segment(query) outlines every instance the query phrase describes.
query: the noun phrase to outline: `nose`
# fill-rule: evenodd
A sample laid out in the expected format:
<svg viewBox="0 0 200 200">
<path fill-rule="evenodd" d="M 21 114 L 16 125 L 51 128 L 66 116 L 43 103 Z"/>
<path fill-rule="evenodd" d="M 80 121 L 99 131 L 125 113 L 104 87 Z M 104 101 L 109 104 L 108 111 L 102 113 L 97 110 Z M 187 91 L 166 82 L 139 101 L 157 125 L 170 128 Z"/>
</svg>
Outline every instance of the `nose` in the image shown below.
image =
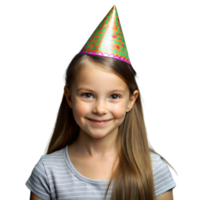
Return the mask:
<svg viewBox="0 0 200 200">
<path fill-rule="evenodd" d="M 103 100 L 100 100 L 96 101 L 96 102 L 93 108 L 93 112 L 95 113 L 104 114 L 102 113 L 107 113 L 108 112 L 108 108 L 107 103 Z"/>
</svg>

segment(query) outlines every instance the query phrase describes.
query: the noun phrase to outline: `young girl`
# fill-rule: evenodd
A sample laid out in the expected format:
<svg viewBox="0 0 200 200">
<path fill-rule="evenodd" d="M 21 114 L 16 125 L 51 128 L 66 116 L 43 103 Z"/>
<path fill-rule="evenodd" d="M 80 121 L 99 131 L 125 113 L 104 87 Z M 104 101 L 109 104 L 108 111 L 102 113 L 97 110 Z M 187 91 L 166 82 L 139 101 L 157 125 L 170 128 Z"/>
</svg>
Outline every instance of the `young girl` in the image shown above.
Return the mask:
<svg viewBox="0 0 200 200">
<path fill-rule="evenodd" d="M 76 200 L 90 199 L 101 200 L 105 199 L 118 200 L 173 200 L 172 190 L 176 185 L 173 179 L 167 164 L 171 166 L 164 158 L 149 147 L 143 114 L 140 91 L 135 79 L 136 73 L 131 64 L 116 8 L 114 5 L 106 16 L 98 26 L 79 53 L 73 58 L 67 69 L 65 81 L 64 91 L 55 126 L 46 154 L 42 156 L 34 168 L 31 175 L 25 184 L 31 191 L 31 200 L 67 200 L 71 199 Z"/>
</svg>

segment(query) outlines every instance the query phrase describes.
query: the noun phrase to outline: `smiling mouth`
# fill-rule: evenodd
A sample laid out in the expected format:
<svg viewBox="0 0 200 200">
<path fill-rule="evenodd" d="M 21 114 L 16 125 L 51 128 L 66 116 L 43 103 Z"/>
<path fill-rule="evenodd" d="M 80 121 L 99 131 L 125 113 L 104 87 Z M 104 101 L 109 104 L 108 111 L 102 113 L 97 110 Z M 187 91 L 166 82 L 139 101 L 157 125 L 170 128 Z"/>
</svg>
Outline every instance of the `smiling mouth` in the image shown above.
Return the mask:
<svg viewBox="0 0 200 200">
<path fill-rule="evenodd" d="M 110 121 L 112 119 L 99 121 L 87 118 L 88 120 L 98 122 L 103 122 Z"/>
</svg>

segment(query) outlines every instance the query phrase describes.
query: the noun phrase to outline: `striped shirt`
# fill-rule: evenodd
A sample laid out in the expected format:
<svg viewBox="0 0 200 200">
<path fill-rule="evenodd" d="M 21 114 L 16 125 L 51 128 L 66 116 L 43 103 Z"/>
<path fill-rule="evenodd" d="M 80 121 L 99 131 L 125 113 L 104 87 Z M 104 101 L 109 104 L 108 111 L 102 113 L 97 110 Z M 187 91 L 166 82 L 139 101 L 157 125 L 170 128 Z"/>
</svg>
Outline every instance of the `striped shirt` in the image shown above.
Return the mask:
<svg viewBox="0 0 200 200">
<path fill-rule="evenodd" d="M 61 149 L 54 152 L 50 154 L 43 155 L 33 169 L 31 174 L 29 178 L 25 184 L 35 195 L 42 199 L 47 200 L 104 200 L 104 196 L 109 182 L 109 180 L 96 180 L 88 178 L 79 173 L 75 168 L 71 162 L 68 153 L 68 145 Z M 153 169 L 154 184 L 155 184 L 154 196 L 157 196 L 175 187 L 177 185 L 174 181 L 168 166 L 166 162 L 162 160 L 160 156 L 156 154 L 150 152 Z M 112 180 L 106 199 L 110 200 L 113 186 L 113 182 Z"/>
</svg>

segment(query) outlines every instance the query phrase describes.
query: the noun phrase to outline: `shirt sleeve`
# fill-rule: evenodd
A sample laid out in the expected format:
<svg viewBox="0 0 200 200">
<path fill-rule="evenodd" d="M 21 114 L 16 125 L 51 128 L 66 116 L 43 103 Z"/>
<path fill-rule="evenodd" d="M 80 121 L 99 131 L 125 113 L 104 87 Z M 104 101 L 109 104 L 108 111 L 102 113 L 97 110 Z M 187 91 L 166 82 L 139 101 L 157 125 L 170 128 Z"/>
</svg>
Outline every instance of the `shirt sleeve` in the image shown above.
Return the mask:
<svg viewBox="0 0 200 200">
<path fill-rule="evenodd" d="M 49 183 L 46 171 L 44 165 L 42 161 L 43 155 L 33 169 L 31 174 L 29 178 L 25 184 L 34 194 L 40 198 L 45 200 L 49 200 L 51 199 L 50 194 L 50 190 Z"/>
<path fill-rule="evenodd" d="M 176 183 L 174 181 L 170 171 L 167 163 L 164 160 L 163 161 L 159 155 L 159 159 L 156 162 L 155 166 L 153 170 L 154 182 L 154 186 L 155 192 L 154 196 L 157 196 L 169 190 L 174 188 L 176 185 Z"/>
</svg>

